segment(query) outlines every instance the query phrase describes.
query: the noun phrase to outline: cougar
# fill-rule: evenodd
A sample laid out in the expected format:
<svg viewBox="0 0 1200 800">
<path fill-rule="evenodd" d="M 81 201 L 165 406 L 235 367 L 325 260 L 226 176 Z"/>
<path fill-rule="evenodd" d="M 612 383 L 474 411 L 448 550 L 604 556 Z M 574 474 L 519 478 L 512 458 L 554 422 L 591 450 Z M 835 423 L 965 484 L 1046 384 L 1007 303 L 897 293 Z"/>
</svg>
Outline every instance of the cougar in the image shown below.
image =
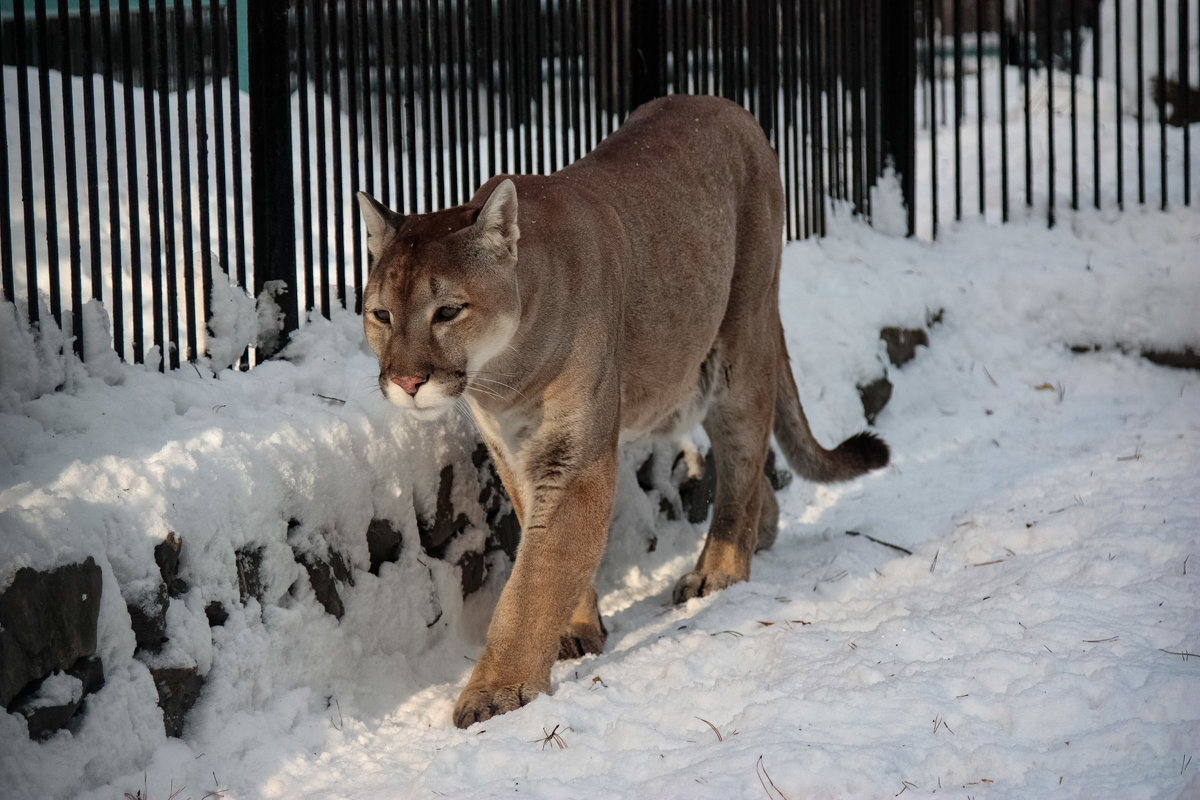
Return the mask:
<svg viewBox="0 0 1200 800">
<path fill-rule="evenodd" d="M 756 120 L 737 104 L 713 97 L 671 96 L 645 104 L 589 154 L 553 175 L 496 175 L 468 203 L 432 213 L 400 215 L 360 192 L 357 198 L 367 234 L 369 274 L 363 297 L 364 335 L 378 358 L 380 390 L 388 400 L 419 418 L 435 416 L 464 400 L 489 450 L 521 524 L 521 540 L 509 579 L 497 602 L 482 654 L 455 707 L 452 721 L 461 728 L 515 709 L 550 691 L 553 661 L 602 651 L 606 636 L 592 583 L 604 549 L 612 512 L 620 443 L 648 436 L 673 436 L 701 423 L 711 442 L 717 477 L 711 525 L 698 563 L 673 588 L 677 604 L 749 579 L 752 554 L 774 539 L 778 507 L 763 470 L 772 432 L 792 468 L 811 481 L 845 481 L 888 463 L 888 447 L 871 433 L 859 433 L 829 451 L 816 442 L 807 423 L 789 364 L 778 301 L 784 206 L 777 159 Z"/>
</svg>

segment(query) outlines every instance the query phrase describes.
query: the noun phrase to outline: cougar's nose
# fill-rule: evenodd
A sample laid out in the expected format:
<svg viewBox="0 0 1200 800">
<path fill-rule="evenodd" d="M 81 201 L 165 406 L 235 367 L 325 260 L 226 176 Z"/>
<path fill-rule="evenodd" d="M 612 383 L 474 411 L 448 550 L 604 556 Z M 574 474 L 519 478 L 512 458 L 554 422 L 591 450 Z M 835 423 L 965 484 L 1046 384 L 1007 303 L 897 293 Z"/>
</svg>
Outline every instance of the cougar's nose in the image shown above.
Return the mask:
<svg viewBox="0 0 1200 800">
<path fill-rule="evenodd" d="M 428 375 L 423 376 L 411 376 L 393 377 L 392 382 L 399 386 L 410 396 L 415 396 L 422 385 L 426 383 L 428 379 Z"/>
</svg>

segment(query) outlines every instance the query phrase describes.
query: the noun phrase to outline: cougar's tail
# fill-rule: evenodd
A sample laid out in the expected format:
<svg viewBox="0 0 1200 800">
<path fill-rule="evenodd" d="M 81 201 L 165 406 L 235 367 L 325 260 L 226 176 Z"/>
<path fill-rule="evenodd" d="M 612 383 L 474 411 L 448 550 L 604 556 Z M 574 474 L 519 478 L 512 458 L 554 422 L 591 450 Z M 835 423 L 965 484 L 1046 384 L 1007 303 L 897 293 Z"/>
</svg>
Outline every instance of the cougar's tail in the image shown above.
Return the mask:
<svg viewBox="0 0 1200 800">
<path fill-rule="evenodd" d="M 850 437 L 831 450 L 825 449 L 813 437 L 798 396 L 781 330 L 780 335 L 780 349 L 781 361 L 778 371 L 774 431 L 775 437 L 789 464 L 803 477 L 813 482 L 834 482 L 850 480 L 871 470 L 886 466 L 889 460 L 889 448 L 883 440 L 868 432 L 861 432 Z"/>
</svg>

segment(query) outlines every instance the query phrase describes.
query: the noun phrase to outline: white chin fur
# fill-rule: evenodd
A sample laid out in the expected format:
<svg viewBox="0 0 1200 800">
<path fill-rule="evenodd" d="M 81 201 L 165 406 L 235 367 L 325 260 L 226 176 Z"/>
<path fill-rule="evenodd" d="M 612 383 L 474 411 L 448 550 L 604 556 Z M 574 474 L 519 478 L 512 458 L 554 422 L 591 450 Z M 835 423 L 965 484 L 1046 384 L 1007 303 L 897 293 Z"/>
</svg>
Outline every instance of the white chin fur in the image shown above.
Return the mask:
<svg viewBox="0 0 1200 800">
<path fill-rule="evenodd" d="M 444 395 L 434 387 L 423 386 L 415 398 L 409 395 L 398 387 L 388 385 L 384 391 L 385 397 L 393 404 L 404 410 L 414 417 L 421 420 L 429 420 L 436 419 L 444 415 L 453 405 L 453 400 Z"/>
</svg>

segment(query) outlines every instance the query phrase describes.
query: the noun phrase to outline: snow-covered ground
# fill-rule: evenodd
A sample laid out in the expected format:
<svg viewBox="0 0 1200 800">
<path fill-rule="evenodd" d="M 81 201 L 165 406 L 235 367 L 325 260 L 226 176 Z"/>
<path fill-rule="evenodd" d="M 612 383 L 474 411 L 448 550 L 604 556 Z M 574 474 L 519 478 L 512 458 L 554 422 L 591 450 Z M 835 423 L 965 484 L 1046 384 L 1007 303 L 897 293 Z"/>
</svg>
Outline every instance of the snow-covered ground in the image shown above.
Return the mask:
<svg viewBox="0 0 1200 800">
<path fill-rule="evenodd" d="M 1198 797 L 1200 775 L 1200 641 L 1200 374 L 1149 364 L 1138 351 L 1200 345 L 1200 211 L 1070 215 L 1052 230 L 1038 219 L 1000 226 L 943 223 L 937 244 L 888 236 L 838 213 L 829 238 L 788 245 L 781 302 L 796 374 L 814 432 L 829 445 L 864 426 L 855 386 L 883 373 L 882 325 L 922 326 L 941 311 L 915 361 L 887 371 L 896 391 L 876 425 L 895 453 L 888 470 L 832 488 L 796 481 L 781 493 L 782 531 L 774 549 L 757 557 L 751 582 L 677 608 L 669 589 L 696 557 L 703 528 L 661 519 L 633 477 L 638 453 L 627 456 L 614 528 L 599 582 L 609 633 L 607 653 L 557 665 L 553 695 L 463 732 L 450 725 L 450 710 L 475 657 L 504 568 L 497 561 L 485 590 L 461 602 L 454 567 L 419 555 L 414 516 L 432 509 L 438 467 L 473 447 L 467 422 L 411 423 L 380 399 L 355 316 L 305 326 L 283 360 L 243 373 L 186 368 L 166 375 L 108 361 L 58 365 L 0 308 L 0 587 L 24 564 L 44 568 L 92 555 L 105 571 L 99 642 L 107 679 L 75 728 L 34 744 L 19 716 L 0 714 L 0 784 L 6 797 L 160 798 L 629 797 Z M 135 654 L 124 600 L 157 574 L 152 549 L 170 530 L 182 537 L 184 594 L 171 602 L 163 662 L 197 666 L 208 680 L 180 740 L 165 737 L 148 668 Z M 317 603 L 292 548 L 337 548 L 356 574 L 339 623 Z M 372 517 L 391 518 L 407 530 L 401 560 L 369 575 L 364 531 Z M 263 601 L 239 602 L 233 552 L 244 545 L 265 545 Z M 203 609 L 213 599 L 225 603 L 230 619 L 210 630 Z M 466 536 L 484 536 L 481 520 L 471 519 Z"/>
</svg>

